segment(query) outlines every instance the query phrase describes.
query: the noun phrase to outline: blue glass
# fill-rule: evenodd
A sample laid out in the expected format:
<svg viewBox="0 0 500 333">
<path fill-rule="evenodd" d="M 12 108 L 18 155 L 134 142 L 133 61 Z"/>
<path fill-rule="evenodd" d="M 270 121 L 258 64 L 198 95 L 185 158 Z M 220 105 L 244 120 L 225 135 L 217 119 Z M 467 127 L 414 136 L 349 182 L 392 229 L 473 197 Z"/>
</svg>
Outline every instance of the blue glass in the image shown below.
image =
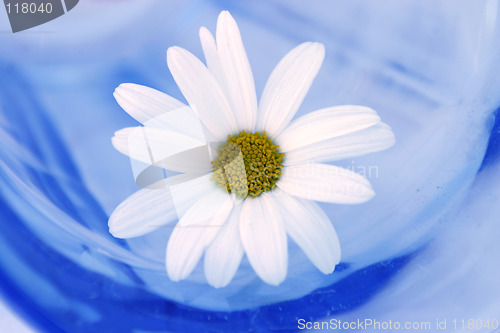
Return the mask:
<svg viewBox="0 0 500 333">
<path fill-rule="evenodd" d="M 430 321 L 435 329 L 438 320 L 447 319 L 448 330 L 456 319 L 500 320 L 500 289 L 495 280 L 500 272 L 498 236 L 500 123 L 496 117 L 500 103 L 498 52 L 497 1 L 479 1 L 474 3 L 405 1 L 318 1 L 310 2 L 269 1 L 235 2 L 225 1 L 105 2 L 88 0 L 61 18 L 24 34 L 0 35 L 0 292 L 5 300 L 32 325 L 44 332 L 96 332 L 297 331 L 299 318 L 306 322 L 376 318 L 382 321 Z M 344 259 L 332 275 L 320 274 L 294 244 L 289 245 L 290 267 L 287 280 L 277 288 L 261 283 L 245 259 L 234 281 L 226 288 L 216 290 L 205 283 L 201 264 L 185 282 L 172 283 L 166 275 L 163 262 L 169 227 L 137 239 L 119 240 L 108 234 L 107 219 L 115 207 L 136 189 L 128 158 L 113 149 L 110 139 L 116 130 L 138 124 L 117 105 L 111 93 L 122 82 L 145 84 L 184 101 L 164 62 L 167 47 L 179 44 L 201 58 L 198 30 L 203 24 L 213 31 L 219 11 L 229 9 L 239 25 L 260 94 L 271 71 L 285 53 L 303 41 L 313 40 L 325 43 L 326 59 L 297 116 L 331 105 L 358 104 L 373 107 L 396 134 L 396 145 L 389 150 L 337 163 L 355 171 L 373 171 L 367 175 L 378 195 L 370 202 L 357 206 L 321 205 L 331 219 L 340 237 Z"/>
</svg>

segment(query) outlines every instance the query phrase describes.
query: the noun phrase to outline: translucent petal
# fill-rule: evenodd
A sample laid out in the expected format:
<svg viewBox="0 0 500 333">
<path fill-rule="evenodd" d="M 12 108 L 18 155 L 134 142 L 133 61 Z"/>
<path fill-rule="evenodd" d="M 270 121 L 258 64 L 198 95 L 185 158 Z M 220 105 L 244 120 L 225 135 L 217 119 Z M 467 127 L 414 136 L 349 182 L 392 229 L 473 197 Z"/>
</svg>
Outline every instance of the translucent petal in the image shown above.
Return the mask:
<svg viewBox="0 0 500 333">
<path fill-rule="evenodd" d="M 178 281 L 186 278 L 192 271 L 201 257 L 205 249 L 215 237 L 229 215 L 234 204 L 233 198 L 223 191 L 217 189 L 202 198 L 191 207 L 181 219 L 174 229 L 168 242 L 166 257 L 166 266 L 167 272 L 171 280 Z"/>
<path fill-rule="evenodd" d="M 118 130 L 112 140 L 112 144 L 117 150 L 135 160 L 151 166 L 156 166 L 180 172 L 203 173 L 209 172 L 211 168 L 209 148 L 204 142 L 190 136 L 178 132 L 149 127 L 134 127 Z"/>
<path fill-rule="evenodd" d="M 115 89 L 114 96 L 118 103 L 128 114 L 141 123 L 144 124 L 148 121 L 164 114 L 170 111 L 185 108 L 185 104 L 166 94 L 157 90 L 145 86 L 129 83 L 124 83 Z"/>
<path fill-rule="evenodd" d="M 225 81 L 225 86 L 228 99 L 235 114 L 239 130 L 253 131 L 256 123 L 257 115 L 257 102 L 254 79 L 237 24 L 229 12 L 224 11 L 219 15 L 216 34 L 218 53 L 222 71 Z"/>
<path fill-rule="evenodd" d="M 389 126 L 384 123 L 379 123 L 370 127 L 352 133 L 334 137 L 305 146 L 288 151 L 285 158 L 285 165 L 293 165 L 311 162 L 328 162 L 340 160 L 363 155 L 370 153 L 384 150 L 394 145 L 395 141 L 394 134 Z"/>
<path fill-rule="evenodd" d="M 110 233 L 114 236 L 120 238 L 128 238 L 140 236 L 148 233 L 162 226 L 177 220 L 177 216 L 168 185 L 167 180 L 163 179 L 150 188 L 140 190 L 130 196 L 121 203 L 113 212 L 110 217 L 108 222 Z"/>
<path fill-rule="evenodd" d="M 329 219 L 320 207 L 312 201 L 290 196 L 281 190 L 278 197 L 278 201 L 282 209 L 283 219 L 287 233 L 299 246 L 318 269 L 325 274 L 333 273 L 336 264 L 340 263 L 340 257 L 341 251 L 339 241 L 335 230 Z"/>
<path fill-rule="evenodd" d="M 177 84 L 190 105 L 198 114 L 202 122 L 213 135 L 219 140 L 224 141 L 228 134 L 237 133 L 237 125 L 235 117 L 224 93 L 218 82 L 205 66 L 192 54 L 186 50 L 179 47 L 170 47 L 167 52 L 167 60 L 169 68 Z"/>
<path fill-rule="evenodd" d="M 221 64 L 218 53 L 216 44 L 215 39 L 209 30 L 205 27 L 201 27 L 199 32 L 200 40 L 205 58 L 206 63 L 207 67 L 212 74 L 219 83 L 222 89 L 226 91 L 227 84 L 224 77 L 222 70 Z"/>
<path fill-rule="evenodd" d="M 228 219 L 206 251 L 204 259 L 204 268 L 206 278 L 209 284 L 217 288 L 224 287 L 232 280 L 238 268 L 244 253 L 243 245 L 240 238 L 239 223 L 242 204 L 239 204 L 234 207 Z"/>
<path fill-rule="evenodd" d="M 272 137 L 276 137 L 287 125 L 296 113 L 318 72 L 324 57 L 324 46 L 319 43 L 306 42 L 298 46 L 292 50 L 283 58 L 270 75 L 265 87 L 260 101 L 259 110 L 259 116 L 257 128 L 260 130 L 264 130 Z"/>
<path fill-rule="evenodd" d="M 187 211 L 201 198 L 207 195 L 213 191 L 217 190 L 227 195 L 225 192 L 218 190 L 215 184 L 212 180 L 212 173 L 208 173 L 204 175 L 200 175 L 182 174 L 167 178 L 167 180 L 176 211 L 178 216 L 182 218 Z"/>
<path fill-rule="evenodd" d="M 327 108 L 309 113 L 293 121 L 276 139 L 282 151 L 285 152 L 322 141 L 332 138 L 348 134 L 364 129 L 380 122 L 380 118 L 375 111 L 367 107 L 346 105 Z"/>
<path fill-rule="evenodd" d="M 285 229 L 278 204 L 272 195 L 262 195 L 256 198 L 251 198 L 244 201 L 241 213 L 240 224 L 240 235 L 245 252 L 251 265 L 259 277 L 265 282 L 272 285 L 279 285 L 286 277 L 288 261 L 287 240 Z"/>
</svg>

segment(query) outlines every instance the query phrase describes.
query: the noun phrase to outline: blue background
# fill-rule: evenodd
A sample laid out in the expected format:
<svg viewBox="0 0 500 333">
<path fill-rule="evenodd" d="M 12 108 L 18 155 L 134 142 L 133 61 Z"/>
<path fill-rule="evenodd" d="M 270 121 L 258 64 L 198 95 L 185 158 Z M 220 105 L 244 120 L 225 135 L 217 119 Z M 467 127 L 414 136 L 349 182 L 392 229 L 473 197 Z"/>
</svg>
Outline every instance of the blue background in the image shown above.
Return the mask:
<svg viewBox="0 0 500 333">
<path fill-rule="evenodd" d="M 500 102 L 498 52 L 497 1 L 457 2 L 383 1 L 263 1 L 241 2 L 217 1 L 88 1 L 56 20 L 23 33 L 10 34 L 6 17 L 1 18 L 0 53 L 0 293 L 7 303 L 31 325 L 44 332 L 275 331 L 297 331 L 297 320 L 324 321 L 333 317 L 348 321 L 363 318 L 398 321 L 432 321 L 441 318 L 500 320 L 498 245 L 500 124 L 496 116 Z M 160 256 L 150 255 L 143 243 L 164 247 L 158 237 L 127 241 L 114 239 L 107 231 L 107 218 L 117 204 L 136 190 L 128 158 L 115 151 L 109 142 L 115 130 L 138 124 L 115 103 L 111 92 L 123 81 L 151 86 L 183 100 L 167 68 L 164 57 L 168 46 L 179 45 L 202 57 L 197 32 L 202 24 L 214 32 L 217 14 L 228 8 L 239 24 L 260 95 L 271 70 L 288 50 L 303 41 L 314 40 L 326 44 L 326 60 L 298 115 L 326 106 L 344 104 L 359 104 L 374 107 L 395 132 L 397 143 L 394 149 L 343 163 L 349 165 L 377 165 L 381 174 L 370 180 L 378 193 L 376 200 L 359 208 L 324 205 L 340 236 L 344 259 L 332 276 L 323 276 L 306 266 L 299 254 L 295 255 L 289 279 L 277 289 L 263 287 L 259 281 L 236 280 L 225 294 L 211 290 L 195 279 L 177 284 L 167 282 Z M 229 299 L 234 308 L 222 310 L 220 304 Z M 244 266 L 238 274 L 253 277 L 251 270 Z"/>
</svg>

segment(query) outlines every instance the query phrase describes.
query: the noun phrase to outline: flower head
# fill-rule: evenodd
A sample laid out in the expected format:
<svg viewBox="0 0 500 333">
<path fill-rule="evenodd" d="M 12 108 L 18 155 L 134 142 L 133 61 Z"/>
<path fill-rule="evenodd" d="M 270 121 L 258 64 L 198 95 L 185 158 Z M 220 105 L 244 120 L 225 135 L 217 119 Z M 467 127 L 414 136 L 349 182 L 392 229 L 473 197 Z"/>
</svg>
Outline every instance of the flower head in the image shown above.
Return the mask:
<svg viewBox="0 0 500 333">
<path fill-rule="evenodd" d="M 116 237 L 124 238 L 140 236 L 164 225 L 178 221 L 168 241 L 166 256 L 166 267 L 169 277 L 175 281 L 186 279 L 204 254 L 204 269 L 208 284 L 222 288 L 232 280 L 245 254 L 259 277 L 268 284 L 278 285 L 285 279 L 287 272 L 287 233 L 321 272 L 329 275 L 340 261 L 340 244 L 332 223 L 315 201 L 345 204 L 363 203 L 375 195 L 367 179 L 352 171 L 326 163 L 382 150 L 394 145 L 394 136 L 390 128 L 382 122 L 375 111 L 366 107 L 349 105 L 326 108 L 311 112 L 292 121 L 324 59 L 324 46 L 319 43 L 306 42 L 291 50 L 273 70 L 258 104 L 252 73 L 236 22 L 226 10 L 218 18 L 216 40 L 206 28 L 200 28 L 200 37 L 207 65 L 179 46 L 168 48 L 167 62 L 174 79 L 188 102 L 189 106 L 163 93 L 147 87 L 124 83 L 115 90 L 115 97 L 124 110 L 145 126 L 117 131 L 112 141 L 117 150 L 144 164 L 181 173 L 164 179 L 164 173 L 118 206 L 109 219 L 110 232 Z"/>
</svg>

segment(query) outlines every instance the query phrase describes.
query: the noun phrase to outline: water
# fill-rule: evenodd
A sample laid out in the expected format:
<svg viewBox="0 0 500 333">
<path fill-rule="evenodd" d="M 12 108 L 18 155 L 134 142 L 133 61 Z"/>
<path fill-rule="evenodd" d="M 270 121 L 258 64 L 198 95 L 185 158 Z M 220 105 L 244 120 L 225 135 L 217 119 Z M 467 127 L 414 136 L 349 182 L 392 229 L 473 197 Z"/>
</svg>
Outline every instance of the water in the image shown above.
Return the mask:
<svg viewBox="0 0 500 333">
<path fill-rule="evenodd" d="M 498 10 L 496 1 L 460 2 L 372 2 L 350 1 L 306 3 L 278 1 L 256 1 L 248 4 L 225 1 L 126 2 L 122 3 L 87 1 L 62 18 L 24 35 L 2 35 L 0 62 L 0 193 L 1 239 L 0 288 L 5 298 L 30 322 L 43 331 L 97 332 L 206 331 L 240 331 L 297 330 L 297 320 L 324 321 L 333 317 L 348 320 L 368 318 L 397 321 L 433 321 L 439 318 L 465 318 L 498 319 L 500 292 L 494 281 L 500 270 L 495 258 L 498 253 L 498 172 L 499 124 L 495 118 L 500 98 L 498 87 Z M 221 9 L 229 9 L 238 22 L 252 67 L 259 96 L 272 69 L 287 51 L 304 40 L 315 40 L 326 44 L 326 60 L 298 115 L 331 105 L 358 104 L 373 107 L 394 130 L 397 144 L 389 150 L 338 163 L 355 171 L 366 170 L 377 195 L 371 202 L 356 206 L 322 205 L 338 231 L 343 253 L 342 262 L 333 275 L 322 275 L 297 248 L 291 245 L 288 279 L 277 288 L 263 284 L 244 260 L 233 282 L 226 288 L 216 290 L 206 285 L 201 266 L 184 282 L 172 283 L 166 276 L 163 261 L 168 228 L 141 238 L 124 241 L 113 238 L 107 231 L 107 217 L 122 200 L 137 190 L 128 159 L 113 149 L 109 140 L 115 130 L 137 124 L 116 105 L 111 92 L 122 82 L 145 84 L 183 100 L 165 65 L 165 48 L 177 44 L 201 56 L 197 29 L 203 24 L 213 31 Z M 111 10 L 117 15 L 103 19 Z"/>
</svg>

